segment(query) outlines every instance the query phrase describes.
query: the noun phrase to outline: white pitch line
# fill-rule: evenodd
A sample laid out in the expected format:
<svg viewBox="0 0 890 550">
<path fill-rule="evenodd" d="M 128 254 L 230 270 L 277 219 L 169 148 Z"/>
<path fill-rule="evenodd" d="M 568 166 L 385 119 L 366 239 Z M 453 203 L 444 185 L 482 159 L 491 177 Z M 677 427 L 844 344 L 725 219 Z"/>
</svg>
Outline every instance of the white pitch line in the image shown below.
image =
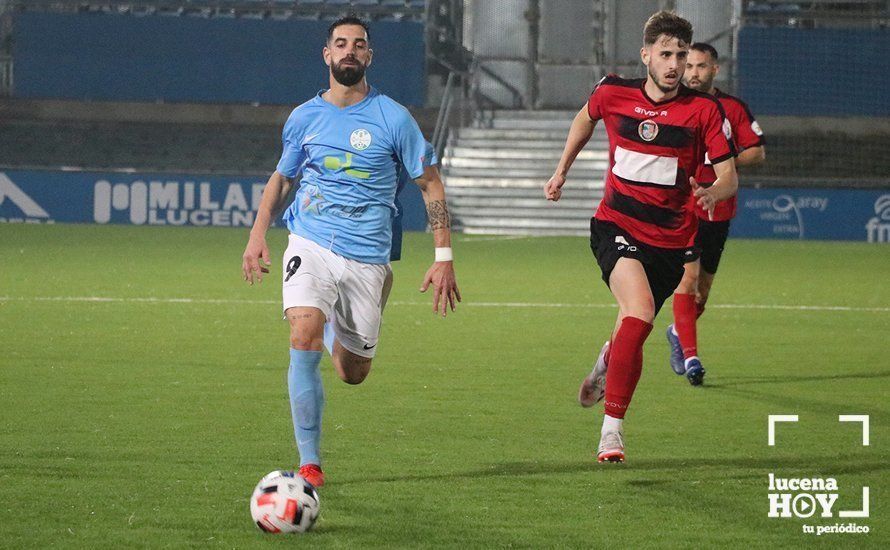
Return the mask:
<svg viewBox="0 0 890 550">
<path fill-rule="evenodd" d="M 50 296 L 22 297 L 0 296 L 0 302 L 22 301 L 31 302 L 81 302 L 104 303 L 146 303 L 169 304 L 230 304 L 235 305 L 280 304 L 279 300 L 216 299 L 204 298 L 114 297 L 86 296 Z M 707 306 L 709 309 L 776 310 L 802 311 L 869 312 L 885 313 L 890 312 L 890 307 L 821 306 L 813 305 L 753 304 L 715 304 Z M 565 308 L 588 309 L 616 309 L 616 304 L 591 303 L 587 304 L 559 303 L 502 302 L 469 302 L 460 304 L 461 307 L 519 308 Z M 432 302 L 404 301 L 390 301 L 387 305 L 398 306 L 430 306 Z"/>
<path fill-rule="evenodd" d="M 89 296 L 75 297 L 56 296 L 46 297 L 18 297 L 0 296 L 0 302 L 7 301 L 61 302 L 81 302 L 104 303 L 148 303 L 173 304 L 280 304 L 280 300 L 257 300 L 223 299 L 179 298 L 135 297 L 130 298 Z"/>
<path fill-rule="evenodd" d="M 537 238 L 539 237 L 528 235 L 500 235 L 502 236 L 497 236 L 461 238 L 458 242 L 463 243 L 483 242 L 490 241 L 499 241 L 516 240 Z"/>
</svg>

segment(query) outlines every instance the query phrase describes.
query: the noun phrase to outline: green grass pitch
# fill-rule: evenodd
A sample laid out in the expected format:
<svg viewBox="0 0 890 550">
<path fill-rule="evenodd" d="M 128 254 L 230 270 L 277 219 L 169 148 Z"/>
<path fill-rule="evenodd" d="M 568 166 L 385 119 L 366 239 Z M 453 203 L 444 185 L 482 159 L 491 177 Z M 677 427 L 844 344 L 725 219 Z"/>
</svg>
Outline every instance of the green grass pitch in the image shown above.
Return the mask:
<svg viewBox="0 0 890 550">
<path fill-rule="evenodd" d="M 340 547 L 535 547 L 618 548 L 885 547 L 889 542 L 890 444 L 890 250 L 887 245 L 799 242 L 730 241 L 707 312 L 700 323 L 700 350 L 708 374 L 703 388 L 693 388 L 668 368 L 664 328 L 670 321 L 670 305 L 661 313 L 645 349 L 644 372 L 625 425 L 628 463 L 598 466 L 594 458 L 602 409 L 584 410 L 576 404 L 576 389 L 613 324 L 616 312 L 584 238 L 503 239 L 456 235 L 456 269 L 464 300 L 457 313 L 438 319 L 418 287 L 433 254 L 430 234 L 407 234 L 403 261 L 393 265 L 396 279 L 371 376 L 359 387 L 338 381 L 327 357 L 322 364 L 327 399 L 322 440 L 328 484 L 320 490 L 322 513 L 313 533 L 288 537 L 262 535 L 251 522 L 247 500 L 259 477 L 274 469 L 292 467 L 296 457 L 286 391 L 287 328 L 280 315 L 280 257 L 287 237 L 280 229 L 269 233 L 275 271 L 261 286 L 249 287 L 238 278 L 247 230 L 143 227 L 1 225 L 0 238 L 0 547 Z M 786 477 L 835 477 L 840 487 L 834 518 L 768 519 L 767 475 Z M 852 522 L 869 526 L 870 534 L 803 534 L 802 526 Z M 799 423 L 779 425 L 776 447 L 767 446 L 767 414 L 798 414 Z M 862 446 L 859 424 L 838 423 L 838 414 L 870 414 L 870 447 Z M 838 509 L 858 510 L 863 484 L 870 487 L 870 518 L 840 519 Z"/>
</svg>

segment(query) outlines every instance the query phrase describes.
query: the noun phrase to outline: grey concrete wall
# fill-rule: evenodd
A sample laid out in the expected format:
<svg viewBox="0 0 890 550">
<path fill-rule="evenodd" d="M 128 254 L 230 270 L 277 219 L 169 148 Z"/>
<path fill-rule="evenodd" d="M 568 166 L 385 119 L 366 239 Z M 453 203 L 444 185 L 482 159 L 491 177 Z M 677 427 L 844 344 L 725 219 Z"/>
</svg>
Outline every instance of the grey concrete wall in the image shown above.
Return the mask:
<svg viewBox="0 0 890 550">
<path fill-rule="evenodd" d="M 195 124 L 219 124 L 281 127 L 295 106 L 271 106 L 182 104 L 115 102 L 88 102 L 53 100 L 0 99 L 0 133 L 3 120 L 92 122 Z M 434 128 L 439 108 L 409 108 L 425 136 L 431 138 Z"/>
</svg>

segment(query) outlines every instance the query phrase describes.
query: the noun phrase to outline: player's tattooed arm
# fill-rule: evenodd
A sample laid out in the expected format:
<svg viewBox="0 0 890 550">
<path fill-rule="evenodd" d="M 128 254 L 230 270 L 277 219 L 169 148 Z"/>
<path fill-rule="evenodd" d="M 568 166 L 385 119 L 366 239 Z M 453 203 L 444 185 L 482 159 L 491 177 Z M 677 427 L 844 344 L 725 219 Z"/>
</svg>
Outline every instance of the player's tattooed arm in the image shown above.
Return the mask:
<svg viewBox="0 0 890 550">
<path fill-rule="evenodd" d="M 431 200 L 426 206 L 428 221 L 431 229 L 434 231 L 438 229 L 447 229 L 451 227 L 451 220 L 446 201 L 444 200 Z"/>
<path fill-rule="evenodd" d="M 437 247 L 450 247 L 450 234 L 451 220 L 446 201 L 444 186 L 436 166 L 426 166 L 421 176 L 415 180 L 421 191 L 426 208 L 429 225 L 434 234 L 434 239 Z"/>
<path fill-rule="evenodd" d="M 415 180 L 421 190 L 427 211 L 428 221 L 433 233 L 433 239 L 436 250 L 436 259 L 428 270 L 421 285 L 420 291 L 425 292 L 431 285 L 433 289 L 433 312 L 445 316 L 448 309 L 454 311 L 456 303 L 462 301 L 454 273 L 453 257 L 451 253 L 451 236 L 450 231 L 451 221 L 447 206 L 444 185 L 435 166 L 426 166 L 422 176 Z"/>
</svg>

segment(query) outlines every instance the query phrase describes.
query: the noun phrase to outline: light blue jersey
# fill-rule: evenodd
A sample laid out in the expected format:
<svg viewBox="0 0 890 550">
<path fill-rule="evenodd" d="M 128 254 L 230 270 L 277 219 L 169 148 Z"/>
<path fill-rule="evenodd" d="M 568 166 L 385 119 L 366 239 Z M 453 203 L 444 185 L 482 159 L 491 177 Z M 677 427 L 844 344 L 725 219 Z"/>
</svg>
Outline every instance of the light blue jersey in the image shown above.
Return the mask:
<svg viewBox="0 0 890 550">
<path fill-rule="evenodd" d="M 302 175 L 294 203 L 284 212 L 283 219 L 290 231 L 348 258 L 367 263 L 384 264 L 389 262 L 392 237 L 392 220 L 396 212 L 395 201 L 399 171 L 403 166 L 410 179 L 422 176 L 426 143 L 414 119 L 404 107 L 371 87 L 367 96 L 355 105 L 340 109 L 321 98 L 321 93 L 292 111 L 283 129 L 283 152 L 276 171 L 290 178 Z"/>
</svg>

